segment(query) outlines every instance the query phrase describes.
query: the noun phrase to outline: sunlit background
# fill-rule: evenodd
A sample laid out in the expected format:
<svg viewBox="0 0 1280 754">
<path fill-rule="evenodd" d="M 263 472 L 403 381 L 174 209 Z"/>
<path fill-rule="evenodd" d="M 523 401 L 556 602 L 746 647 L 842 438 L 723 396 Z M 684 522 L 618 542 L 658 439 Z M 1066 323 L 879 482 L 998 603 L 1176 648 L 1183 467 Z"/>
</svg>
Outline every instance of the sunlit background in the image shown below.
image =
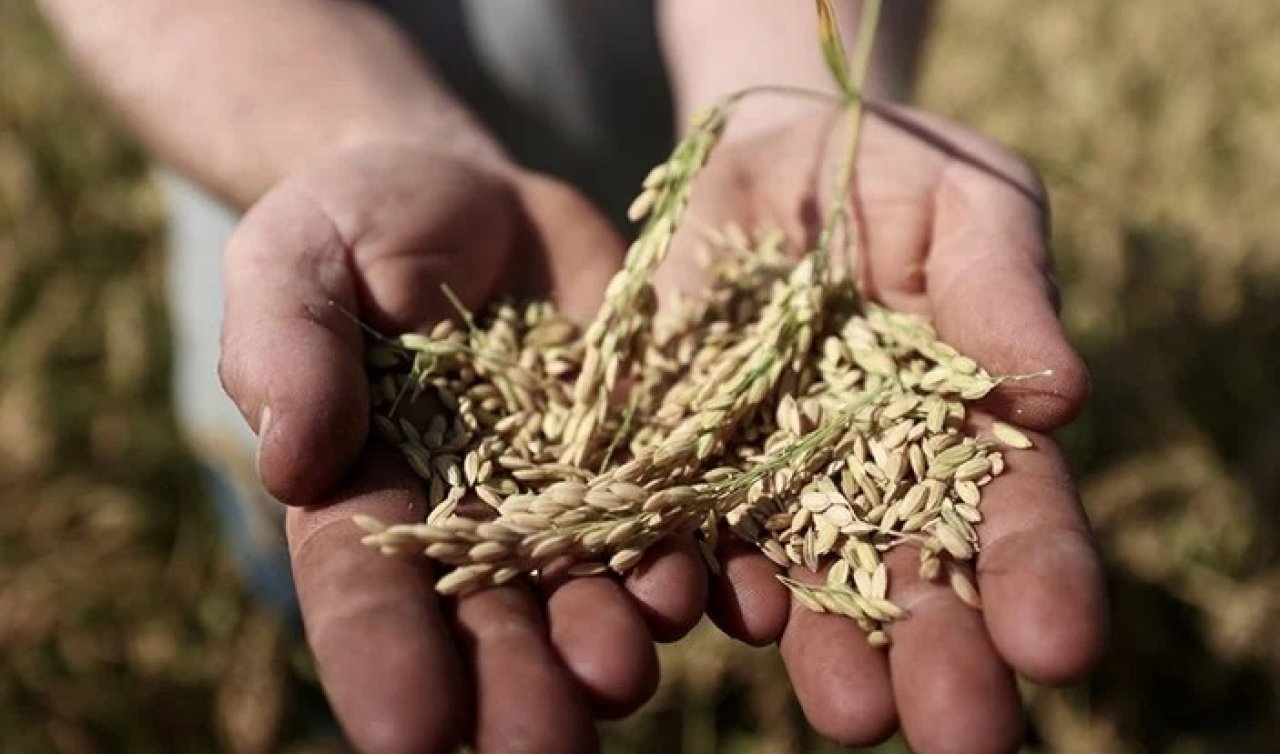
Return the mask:
<svg viewBox="0 0 1280 754">
<path fill-rule="evenodd" d="M 1026 688 L 1034 750 L 1062 752 L 1266 752 L 1280 741 L 1280 191 L 1280 3 L 1239 0 L 968 0 L 942 3 L 920 90 L 923 104 L 1013 144 L 1041 170 L 1052 192 L 1066 322 L 1094 372 L 1093 406 L 1064 437 L 1108 565 L 1115 611 L 1109 658 L 1085 683 L 1063 692 Z M 247 599 L 220 545 L 169 402 L 162 213 L 145 161 L 74 78 L 28 0 L 0 0 L 0 752 L 343 752 L 329 722 L 297 630 Z M 655 700 L 630 721 L 609 726 L 608 750 L 616 752 L 748 752 L 835 751 L 806 729 L 774 652 L 732 646 L 709 629 L 664 652 L 664 682 Z"/>
</svg>

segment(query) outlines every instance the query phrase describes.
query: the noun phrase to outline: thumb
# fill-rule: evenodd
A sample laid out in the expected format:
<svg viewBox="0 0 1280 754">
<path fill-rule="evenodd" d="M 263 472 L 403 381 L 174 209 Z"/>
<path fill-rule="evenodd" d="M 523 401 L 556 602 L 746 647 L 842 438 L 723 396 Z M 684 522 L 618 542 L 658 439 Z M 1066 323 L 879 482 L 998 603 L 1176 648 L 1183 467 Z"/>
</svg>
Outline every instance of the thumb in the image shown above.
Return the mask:
<svg viewBox="0 0 1280 754">
<path fill-rule="evenodd" d="M 369 409 L 362 340 L 355 316 L 388 333 L 416 329 L 453 314 L 439 288 L 446 283 L 472 307 L 489 298 L 508 261 L 515 205 L 503 179 L 428 152 L 372 148 L 347 154 L 273 190 L 249 212 L 228 245 L 225 261 L 227 296 L 220 371 L 225 388 L 259 436 L 258 471 L 263 484 L 274 497 L 290 504 L 312 504 L 342 476 L 365 444 Z"/>
<path fill-rule="evenodd" d="M 985 406 L 997 415 L 1033 429 L 1053 430 L 1069 422 L 1082 407 L 1089 389 L 1086 366 L 1069 343 L 1056 312 L 1056 291 L 1050 269 L 1043 193 L 1032 179 L 1026 179 L 1027 188 L 994 178 L 967 165 L 949 169 L 936 191 L 933 236 L 926 271 L 930 299 L 940 335 L 994 374 L 1032 376 L 1006 383 L 986 399 Z"/>
<path fill-rule="evenodd" d="M 226 300 L 219 371 L 223 386 L 259 438 L 257 465 L 262 485 L 276 499 L 293 504 L 307 504 L 318 499 L 347 467 L 365 442 L 369 398 L 362 363 L 361 337 L 355 322 L 343 313 L 357 311 L 355 288 L 348 269 L 348 251 L 334 224 L 321 209 L 298 192 L 283 191 L 268 195 L 246 215 L 229 243 L 225 256 Z"/>
</svg>

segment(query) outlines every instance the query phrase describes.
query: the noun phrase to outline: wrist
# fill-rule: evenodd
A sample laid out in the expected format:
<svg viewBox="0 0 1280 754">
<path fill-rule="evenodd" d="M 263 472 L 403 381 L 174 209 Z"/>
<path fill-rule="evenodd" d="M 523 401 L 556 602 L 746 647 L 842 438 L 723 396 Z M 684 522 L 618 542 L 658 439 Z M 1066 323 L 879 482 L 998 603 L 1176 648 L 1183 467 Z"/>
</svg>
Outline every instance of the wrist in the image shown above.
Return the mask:
<svg viewBox="0 0 1280 754">
<path fill-rule="evenodd" d="M 342 130 L 329 151 L 338 152 L 377 146 L 430 150 L 461 162 L 474 164 L 495 172 L 509 173 L 517 167 L 496 140 L 489 134 L 465 111 L 458 108 L 455 112 L 419 114 L 407 112 L 376 119 L 361 119 L 350 124 Z"/>
<path fill-rule="evenodd" d="M 811 6 L 767 0 L 738 0 L 730 13 L 721 0 L 666 0 L 659 8 L 662 40 L 676 100 L 677 126 L 682 132 L 695 114 L 734 92 L 755 86 L 779 85 L 832 94 L 833 100 L 840 94 L 818 51 L 816 17 Z M 908 96 L 932 0 L 895 0 L 884 8 L 865 91 L 870 99 L 903 100 Z M 815 98 L 772 94 L 748 98 L 737 107 L 725 139 L 739 140 L 805 117 L 832 111 L 832 105 Z M 846 46 L 856 39 L 860 2 L 837 3 L 836 12 Z"/>
</svg>

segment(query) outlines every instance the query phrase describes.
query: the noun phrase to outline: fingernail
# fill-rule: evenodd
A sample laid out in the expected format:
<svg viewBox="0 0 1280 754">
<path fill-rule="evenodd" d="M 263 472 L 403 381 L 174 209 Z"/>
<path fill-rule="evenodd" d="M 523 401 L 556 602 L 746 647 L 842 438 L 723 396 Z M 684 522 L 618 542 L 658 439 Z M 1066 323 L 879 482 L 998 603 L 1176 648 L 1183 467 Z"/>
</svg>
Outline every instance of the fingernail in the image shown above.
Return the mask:
<svg viewBox="0 0 1280 754">
<path fill-rule="evenodd" d="M 262 453 L 271 418 L 271 410 L 269 406 L 264 406 L 260 414 L 256 432 L 258 440 L 257 448 L 255 456 L 255 467 L 259 477 L 262 478 Z"/>
</svg>

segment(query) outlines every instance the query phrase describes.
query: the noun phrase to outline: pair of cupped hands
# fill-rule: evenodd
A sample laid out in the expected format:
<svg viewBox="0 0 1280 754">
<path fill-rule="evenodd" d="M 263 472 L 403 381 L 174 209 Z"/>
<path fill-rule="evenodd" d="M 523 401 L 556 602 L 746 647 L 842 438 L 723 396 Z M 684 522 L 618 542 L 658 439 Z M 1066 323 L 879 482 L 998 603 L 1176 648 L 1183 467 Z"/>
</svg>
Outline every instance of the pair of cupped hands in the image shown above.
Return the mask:
<svg viewBox="0 0 1280 754">
<path fill-rule="evenodd" d="M 371 141 L 343 149 L 276 186 L 248 212 L 226 251 L 227 302 L 221 371 L 225 386 L 259 436 L 258 471 L 267 490 L 287 505 L 287 539 L 307 634 L 331 705 L 356 748 L 374 754 L 449 751 L 464 742 L 482 752 L 578 752 L 597 748 L 593 719 L 626 715 L 654 693 L 659 672 L 654 643 L 678 640 L 706 613 L 728 634 L 756 646 L 776 642 L 805 715 L 818 731 L 846 744 L 874 744 L 900 728 L 917 752 L 1013 751 L 1024 725 L 1015 677 L 1048 684 L 1069 681 L 1088 669 L 1102 648 L 1106 624 L 1104 586 L 1087 524 L 1059 448 L 1043 434 L 1069 421 L 1084 400 L 1088 381 L 1056 318 L 1056 293 L 1047 253 L 1047 199 L 1033 172 L 1007 150 L 955 124 L 905 108 L 882 106 L 866 116 L 850 203 L 862 231 L 862 280 L 868 294 L 890 307 L 931 317 L 943 338 L 996 374 L 1052 373 L 1004 385 L 983 403 L 974 426 L 999 418 L 1030 430 L 1036 447 L 1009 454 L 1008 471 L 986 487 L 976 574 L 985 609 L 964 606 L 946 586 L 918 579 L 915 554 L 902 547 L 888 554 L 892 597 L 910 616 L 891 625 L 888 651 L 871 648 L 853 621 L 807 611 L 775 577 L 779 570 L 751 547 L 722 538 L 720 575 L 710 575 L 690 541 L 663 541 L 625 578 L 599 576 L 498 587 L 452 601 L 432 592 L 437 572 L 423 560 L 386 557 L 363 545 L 350 517 L 359 512 L 395 522 L 421 520 L 425 501 L 416 479 L 391 450 L 367 441 L 369 408 L 361 332 L 345 311 L 387 334 L 422 329 L 452 314 L 439 290 L 446 283 L 471 307 L 502 293 L 548 292 L 570 316 L 589 321 L 625 251 L 619 233 L 571 186 L 498 160 L 472 159 L 409 141 Z M 700 226 L 773 224 L 802 244 L 820 224 L 835 120 L 817 113 L 721 146 L 696 184 L 690 216 Z M 696 290 L 700 279 L 691 244 L 679 242 L 655 282 L 660 290 Z M 792 568 L 793 579 L 821 578 Z"/>
</svg>

